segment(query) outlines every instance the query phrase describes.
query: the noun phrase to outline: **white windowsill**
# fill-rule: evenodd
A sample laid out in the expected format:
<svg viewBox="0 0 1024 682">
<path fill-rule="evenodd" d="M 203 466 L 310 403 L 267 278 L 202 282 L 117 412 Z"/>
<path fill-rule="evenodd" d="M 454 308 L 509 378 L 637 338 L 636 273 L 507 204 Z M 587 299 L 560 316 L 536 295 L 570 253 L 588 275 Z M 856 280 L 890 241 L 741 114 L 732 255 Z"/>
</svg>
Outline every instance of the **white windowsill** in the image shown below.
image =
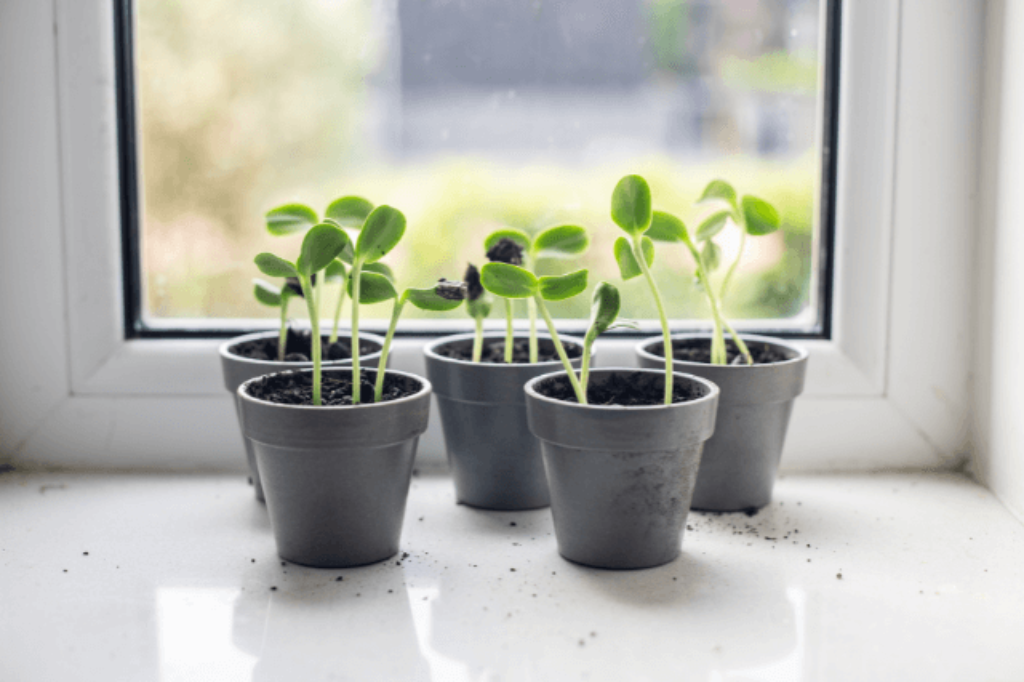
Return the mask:
<svg viewBox="0 0 1024 682">
<path fill-rule="evenodd" d="M 265 511 L 239 477 L 11 473 L 0 477 L 0 671 L 5 679 L 318 680 L 627 680 L 951 680 L 1024 678 L 1020 644 L 1024 631 L 1024 529 L 987 490 L 955 474 L 804 475 L 780 479 L 774 504 L 756 516 L 691 514 L 680 559 L 664 567 L 631 573 L 586 569 L 558 557 L 548 511 L 486 512 L 455 505 L 451 482 L 443 474 L 422 474 L 413 479 L 400 555 L 384 563 L 356 569 L 321 570 L 280 563 Z"/>
</svg>

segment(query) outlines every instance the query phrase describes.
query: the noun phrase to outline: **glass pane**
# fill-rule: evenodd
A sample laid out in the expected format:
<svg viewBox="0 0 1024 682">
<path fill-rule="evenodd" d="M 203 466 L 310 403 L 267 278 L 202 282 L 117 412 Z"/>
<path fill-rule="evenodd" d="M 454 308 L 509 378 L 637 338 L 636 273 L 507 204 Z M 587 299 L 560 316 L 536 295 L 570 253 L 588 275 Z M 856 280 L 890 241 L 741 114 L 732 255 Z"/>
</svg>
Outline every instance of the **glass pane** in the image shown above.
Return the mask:
<svg viewBox="0 0 1024 682">
<path fill-rule="evenodd" d="M 263 213 L 280 202 L 301 201 L 321 211 L 335 197 L 354 193 L 402 209 L 410 223 L 405 240 L 387 259 L 403 286 L 426 286 L 440 277 L 459 280 L 467 263 L 483 263 L 482 239 L 495 228 L 510 226 L 532 232 L 568 222 L 589 228 L 593 245 L 584 257 L 571 261 L 540 261 L 541 275 L 591 268 L 591 287 L 602 279 L 620 283 L 611 248 L 620 233 L 609 218 L 610 193 L 621 175 L 640 172 L 651 184 L 656 208 L 676 213 L 694 230 L 711 209 L 693 206 L 705 184 L 716 176 L 730 180 L 740 193 L 761 196 L 778 206 L 784 228 L 771 235 L 748 239 L 724 305 L 728 316 L 811 330 L 818 322 L 818 198 L 821 192 L 821 44 L 825 0 L 536 0 L 532 2 L 421 0 L 136 0 L 136 75 L 140 100 L 143 290 L 144 317 L 154 323 L 181 318 L 252 318 L 273 316 L 252 297 L 253 255 L 265 249 L 294 259 L 302 237 L 271 237 L 264 229 Z M 692 261 L 681 246 L 660 247 L 654 270 L 673 319 L 705 319 L 709 312 L 694 282 Z M 654 304 L 640 279 L 623 284 L 624 315 L 638 319 L 656 317 Z M 735 226 L 719 235 L 723 265 L 715 275 L 719 283 L 742 243 Z M 587 317 L 589 294 L 551 307 L 559 318 Z M 363 313 L 372 318 L 389 317 L 383 303 Z M 334 291 L 328 291 L 323 305 L 333 312 Z"/>
</svg>

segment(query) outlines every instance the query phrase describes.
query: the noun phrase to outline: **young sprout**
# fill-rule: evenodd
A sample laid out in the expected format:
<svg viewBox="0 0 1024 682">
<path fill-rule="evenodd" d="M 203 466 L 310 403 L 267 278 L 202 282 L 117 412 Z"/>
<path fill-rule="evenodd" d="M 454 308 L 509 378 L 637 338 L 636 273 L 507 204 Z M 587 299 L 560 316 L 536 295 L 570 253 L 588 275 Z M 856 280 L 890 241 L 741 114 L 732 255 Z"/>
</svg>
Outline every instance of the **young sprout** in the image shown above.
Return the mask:
<svg viewBox="0 0 1024 682">
<path fill-rule="evenodd" d="M 379 273 L 366 271 L 360 275 L 359 295 L 358 300 L 360 304 L 372 304 L 394 299 L 391 319 L 382 350 L 377 372 L 374 395 L 375 404 L 382 400 L 387 361 L 392 340 L 405 304 L 410 303 L 423 310 L 441 312 L 456 309 L 467 297 L 467 286 L 460 282 L 452 282 L 442 279 L 432 288 L 426 289 L 407 288 L 399 296 L 391 280 Z"/>
<path fill-rule="evenodd" d="M 587 404 L 586 394 L 576 376 L 572 366 L 558 335 L 553 321 L 543 301 L 561 301 L 577 295 L 587 288 L 588 271 L 583 269 L 561 276 L 546 276 L 538 278 L 530 271 L 520 266 L 498 262 L 485 264 L 481 271 L 481 283 L 485 289 L 498 296 L 508 299 L 524 298 L 533 300 L 544 319 L 552 338 L 556 351 L 564 366 L 580 404 Z"/>
<path fill-rule="evenodd" d="M 269 233 L 276 236 L 284 236 L 307 231 L 318 223 L 317 213 L 311 208 L 302 204 L 292 203 L 272 209 L 265 214 L 266 226 Z M 344 196 L 332 202 L 325 211 L 323 222 L 341 228 L 358 230 L 373 208 L 373 204 L 364 198 L 356 196 Z M 332 262 L 325 271 L 323 277 L 314 287 L 316 294 L 315 305 L 319 311 L 324 283 L 328 282 L 341 284 L 335 310 L 333 330 L 330 339 L 331 344 L 337 341 L 340 316 L 345 296 L 346 262 L 351 263 L 353 250 L 351 238 L 346 245 L 338 260 Z"/>
<path fill-rule="evenodd" d="M 466 287 L 466 297 L 468 314 L 475 320 L 475 329 L 472 353 L 472 362 L 480 362 L 482 356 L 483 342 L 483 320 L 490 315 L 492 304 L 492 299 L 489 293 L 482 287 L 479 271 L 473 264 L 469 264 L 464 275 L 464 280 Z"/>
<path fill-rule="evenodd" d="M 589 238 L 584 228 L 574 225 L 563 225 L 547 229 L 532 238 L 524 232 L 513 229 L 499 230 L 489 235 L 485 242 L 488 258 L 493 262 L 502 262 L 523 267 L 532 271 L 537 261 L 544 258 L 565 259 L 584 254 L 589 246 Z M 529 362 L 534 363 L 538 362 L 539 354 L 536 318 L 536 304 L 532 298 L 527 300 L 529 320 Z M 506 300 L 508 325 L 506 352 L 506 362 L 511 362 L 511 353 L 509 349 L 511 342 L 511 302 Z"/>
<path fill-rule="evenodd" d="M 361 289 L 364 268 L 370 274 L 379 275 L 380 280 L 391 282 L 383 275 L 369 271 L 369 266 L 375 264 L 395 247 L 404 235 L 406 224 L 405 216 L 398 210 L 389 206 L 383 205 L 372 210 L 366 218 L 351 252 L 350 293 L 352 300 L 351 332 L 352 340 L 352 404 L 359 404 L 361 400 L 359 349 L 359 308 L 362 300 Z"/>
<path fill-rule="evenodd" d="M 607 282 L 600 282 L 594 291 L 592 298 L 590 322 L 584 340 L 584 345 L 581 366 L 580 381 L 584 394 L 588 390 L 590 361 L 594 343 L 599 335 L 611 329 L 623 327 L 636 328 L 635 323 L 627 322 L 615 323 L 621 307 L 621 298 L 618 289 L 613 285 Z"/>
<path fill-rule="evenodd" d="M 294 263 L 270 253 L 261 253 L 254 259 L 261 272 L 271 277 L 297 278 L 308 308 L 312 330 L 311 344 L 313 367 L 313 404 L 317 406 L 321 405 L 321 359 L 322 352 L 320 340 L 319 315 L 314 297 L 313 278 L 316 273 L 325 269 L 341 252 L 349 240 L 345 232 L 332 224 L 321 223 L 312 227 L 307 231 L 303 240 L 300 255 Z M 352 354 L 354 361 L 358 356 L 357 352 Z"/>
<path fill-rule="evenodd" d="M 278 343 L 278 361 L 283 362 L 286 354 L 287 334 L 287 313 L 289 301 L 294 294 L 292 289 L 288 286 L 279 288 L 261 279 L 256 278 L 252 281 L 254 285 L 254 295 L 257 301 L 266 306 L 280 308 L 280 327 Z"/>
<path fill-rule="evenodd" d="M 338 339 L 341 314 L 348 287 L 347 283 L 347 270 L 345 262 L 339 258 L 334 260 L 324 271 L 324 281 L 342 283 L 334 311 L 333 328 L 329 343 L 335 343 Z M 394 278 L 393 272 L 386 264 L 379 262 L 375 263 L 369 263 L 364 266 L 364 271 L 373 271 L 386 277 L 393 282 Z M 351 250 L 351 241 L 346 249 Z"/>
<path fill-rule="evenodd" d="M 622 178 L 616 186 L 612 194 L 611 218 L 630 238 L 619 237 L 614 246 L 614 254 L 623 280 L 628 280 L 641 275 L 645 277 L 656 303 L 663 334 L 665 349 L 671 349 L 669 324 L 660 294 L 650 269 L 654 259 L 654 244 L 646 234 L 652 224 L 652 206 L 650 189 L 646 181 L 638 175 L 630 175 Z M 673 364 L 671 351 L 666 350 L 664 404 L 671 405 L 673 392 Z"/>
<path fill-rule="evenodd" d="M 721 302 L 742 256 L 747 235 L 758 236 L 769 234 L 779 229 L 779 215 L 775 208 L 765 201 L 750 195 L 743 196 L 738 203 L 736 192 L 730 184 L 722 180 L 712 180 L 705 189 L 698 203 L 712 203 L 724 207 L 704 220 L 696 230 L 696 242 L 702 245 L 699 249 L 681 220 L 667 213 L 654 212 L 653 224 L 648 233 L 651 238 L 659 241 L 684 243 L 695 261 L 697 277 L 711 310 L 714 327 L 711 348 L 711 363 L 725 365 L 728 361 L 725 340 L 725 331 L 730 334 L 746 363 L 753 364 L 753 359 L 744 341 L 721 313 Z M 710 282 L 710 274 L 720 266 L 721 250 L 713 239 L 731 222 L 741 228 L 740 249 L 727 272 L 717 296 Z M 672 357 L 671 345 L 665 344 L 665 357 Z"/>
</svg>

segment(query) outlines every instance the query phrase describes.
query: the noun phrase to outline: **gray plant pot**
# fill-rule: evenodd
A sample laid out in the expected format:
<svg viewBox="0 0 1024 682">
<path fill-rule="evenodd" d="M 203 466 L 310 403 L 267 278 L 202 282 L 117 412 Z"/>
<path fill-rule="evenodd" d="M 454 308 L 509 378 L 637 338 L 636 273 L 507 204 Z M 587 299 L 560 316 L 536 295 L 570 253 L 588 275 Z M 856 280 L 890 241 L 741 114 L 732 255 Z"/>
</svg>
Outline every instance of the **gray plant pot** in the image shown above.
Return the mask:
<svg viewBox="0 0 1024 682">
<path fill-rule="evenodd" d="M 553 520 L 560 555 L 574 562 L 600 568 L 633 569 L 654 567 L 674 560 L 680 553 L 683 530 L 700 461 L 703 443 L 714 433 L 719 391 L 713 383 L 690 375 L 674 373 L 674 381 L 691 385 L 702 395 L 695 400 L 669 405 L 634 407 L 581 405 L 545 397 L 538 389 L 546 381 L 565 374 L 561 372 L 532 379 L 525 388 L 530 429 L 540 439 L 550 488 Z M 593 370 L 591 382 L 615 374 L 622 376 L 640 372 L 664 375 L 652 370 L 617 368 Z"/>
<path fill-rule="evenodd" d="M 238 344 L 262 339 L 278 337 L 279 331 L 268 331 L 255 333 L 233 338 L 220 345 L 219 350 L 225 387 L 232 396 L 236 396 L 238 387 L 247 380 L 276 372 L 312 368 L 312 362 L 283 362 L 255 360 L 232 354 L 229 349 Z M 257 500 L 265 501 L 259 472 L 251 443 L 243 436 L 249 472 L 250 483 L 254 486 Z M 378 351 L 360 357 L 364 367 L 375 366 L 379 359 L 384 340 L 377 335 L 361 333 L 360 340 L 377 344 Z M 323 368 L 351 366 L 351 360 L 323 361 Z M 240 404 L 237 397 L 235 403 L 240 429 L 242 425 Z M 339 333 L 339 339 L 351 339 L 347 332 Z"/>
<path fill-rule="evenodd" d="M 539 441 L 529 430 L 523 386 L 531 379 L 563 368 L 560 361 L 525 364 L 474 363 L 445 357 L 436 352 L 442 347 L 457 344 L 472 345 L 474 334 L 460 334 L 439 339 L 425 348 L 427 372 L 437 398 L 445 438 L 448 461 L 451 468 L 458 501 L 466 505 L 493 510 L 521 510 L 541 508 L 549 505 L 549 493 Z M 573 337 L 559 336 L 564 345 L 582 347 L 582 341 Z M 504 332 L 484 333 L 485 340 L 504 339 Z M 538 334 L 539 339 L 550 341 L 550 335 Z M 581 359 L 572 361 L 574 367 L 579 367 Z M 525 335 L 517 334 L 516 339 L 526 339 Z"/>
<path fill-rule="evenodd" d="M 776 338 L 742 334 L 744 342 L 769 344 L 789 356 L 788 360 L 772 364 L 723 366 L 674 360 L 674 370 L 700 376 L 717 384 L 721 390 L 717 429 L 714 436 L 706 443 L 692 503 L 694 509 L 714 511 L 735 511 L 760 508 L 770 503 L 794 400 L 803 390 L 808 355 L 806 350 Z M 661 336 L 639 343 L 637 350 L 641 367 L 664 367 L 664 357 L 648 350 L 662 342 Z M 678 334 L 671 339 L 711 339 L 711 334 Z"/>
<path fill-rule="evenodd" d="M 290 562 L 317 567 L 347 567 L 379 562 L 398 552 L 402 524 L 418 440 L 428 425 L 431 390 L 428 380 L 391 369 L 387 374 L 400 376 L 420 386 L 416 394 L 393 401 L 355 406 L 319 407 L 275 404 L 251 397 L 246 390 L 255 379 L 247 381 L 238 389 L 245 436 L 252 440 L 279 555 Z M 337 369 L 323 372 L 325 376 L 346 371 Z M 377 372 L 365 369 L 364 373 L 373 377 Z"/>
</svg>

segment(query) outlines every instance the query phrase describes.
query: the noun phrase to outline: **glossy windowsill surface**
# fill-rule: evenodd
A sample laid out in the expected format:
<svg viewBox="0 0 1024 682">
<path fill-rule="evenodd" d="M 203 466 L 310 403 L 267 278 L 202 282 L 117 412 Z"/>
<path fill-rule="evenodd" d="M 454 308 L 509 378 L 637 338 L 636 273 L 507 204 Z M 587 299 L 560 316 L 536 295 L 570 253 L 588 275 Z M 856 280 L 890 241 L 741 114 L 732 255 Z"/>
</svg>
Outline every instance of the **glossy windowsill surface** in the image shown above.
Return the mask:
<svg viewBox="0 0 1024 682">
<path fill-rule="evenodd" d="M 1024 680 L 1024 528 L 983 488 L 954 474 L 790 475 L 778 482 L 774 504 L 754 517 L 691 513 L 680 559 L 662 568 L 632 572 L 601 571 L 570 564 L 557 555 L 549 511 L 486 512 L 455 505 L 451 482 L 443 473 L 414 477 L 399 556 L 375 566 L 343 570 L 309 569 L 279 561 L 265 510 L 238 476 L 184 476 L 9 473 L 0 479 L 0 680 L 431 680 L 436 682 L 543 680 Z"/>
</svg>

